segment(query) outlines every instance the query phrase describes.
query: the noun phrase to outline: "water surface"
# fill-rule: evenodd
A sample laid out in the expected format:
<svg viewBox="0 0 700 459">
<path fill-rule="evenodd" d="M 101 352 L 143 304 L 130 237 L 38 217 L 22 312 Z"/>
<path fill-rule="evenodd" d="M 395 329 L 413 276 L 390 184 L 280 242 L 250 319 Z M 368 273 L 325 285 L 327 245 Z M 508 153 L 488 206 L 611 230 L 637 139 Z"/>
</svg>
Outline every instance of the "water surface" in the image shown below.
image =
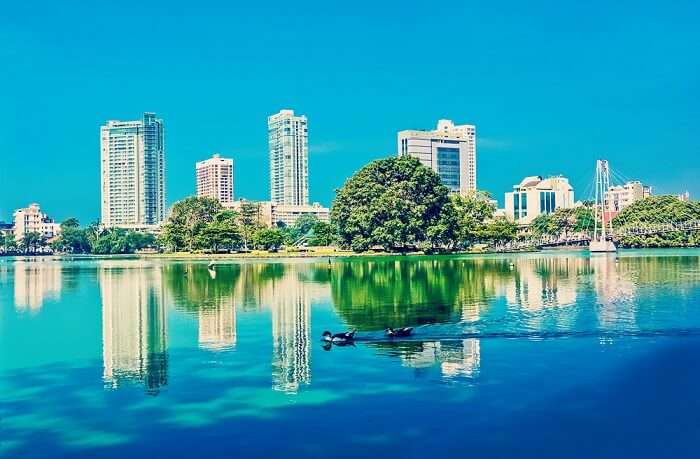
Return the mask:
<svg viewBox="0 0 700 459">
<path fill-rule="evenodd" d="M 221 263 L 210 271 L 205 262 L 124 259 L 56 260 L 0 259 L 0 457 L 272 457 L 372 457 L 389 452 L 404 457 L 697 457 L 700 413 L 700 250 L 622 251 L 618 257 L 571 252 L 494 256 L 419 257 L 276 260 Z M 324 348 L 319 339 L 323 330 L 339 331 L 356 327 L 359 340 L 354 346 Z M 388 326 L 415 326 L 411 340 L 386 340 L 381 330 Z"/>
</svg>

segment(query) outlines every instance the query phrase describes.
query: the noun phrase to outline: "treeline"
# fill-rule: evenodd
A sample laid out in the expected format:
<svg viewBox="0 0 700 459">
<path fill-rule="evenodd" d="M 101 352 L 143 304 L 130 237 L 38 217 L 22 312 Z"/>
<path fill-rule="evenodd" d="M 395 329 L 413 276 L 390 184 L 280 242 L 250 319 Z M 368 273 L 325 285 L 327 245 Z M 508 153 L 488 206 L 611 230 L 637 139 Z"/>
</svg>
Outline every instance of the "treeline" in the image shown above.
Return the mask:
<svg viewBox="0 0 700 459">
<path fill-rule="evenodd" d="M 621 211 L 612 221 L 613 229 L 618 232 L 631 228 L 653 227 L 665 223 L 680 224 L 700 219 L 700 202 L 694 201 L 683 201 L 672 195 L 662 195 L 644 198 L 633 203 Z M 532 221 L 527 230 L 531 235 L 537 236 L 548 235 L 555 236 L 576 233 L 592 235 L 595 224 L 594 206 L 590 203 L 573 209 L 558 209 L 553 213 L 539 216 Z M 619 238 L 616 242 L 619 247 L 636 248 L 677 247 L 693 247 L 700 246 L 700 232 L 682 232 L 678 231 L 648 235 L 632 235 Z"/>
<path fill-rule="evenodd" d="M 273 251 L 302 242 L 312 245 L 321 246 L 331 245 L 334 241 L 333 232 L 329 224 L 318 220 L 315 216 L 304 216 L 298 219 L 293 226 L 278 225 L 274 227 L 268 227 L 263 222 L 260 205 L 254 202 L 243 201 L 237 211 L 223 208 L 218 201 L 210 198 L 190 197 L 175 203 L 167 221 L 164 225 L 158 242 L 166 251 L 177 252 L 183 251 L 196 252 L 247 251 L 253 249 Z"/>
<path fill-rule="evenodd" d="M 418 249 L 428 252 L 465 250 L 478 243 L 494 244 L 507 242 L 515 238 L 518 230 L 517 225 L 503 218 L 493 218 L 495 207 L 487 193 L 476 192 L 468 196 L 450 194 L 448 189 L 433 170 L 424 166 L 415 158 L 404 156 L 374 161 L 349 178 L 337 192 L 331 211 L 331 219 L 339 245 L 360 252 L 373 248 L 380 248 L 387 251 L 405 251 Z"/>
<path fill-rule="evenodd" d="M 680 224 L 700 219 L 700 201 L 683 201 L 672 195 L 662 195 L 649 197 L 635 202 L 621 211 L 612 221 L 614 228 L 621 229 L 632 227 L 637 228 L 667 223 Z M 671 232 L 649 235 L 641 235 L 625 236 L 619 240 L 619 246 L 635 248 L 671 247 L 695 247 L 700 246 L 700 231 L 692 232 Z"/>
<path fill-rule="evenodd" d="M 30 254 L 45 253 L 49 251 L 74 254 L 126 254 L 133 253 L 140 249 L 156 247 L 156 237 L 150 234 L 117 228 L 101 229 L 97 223 L 92 224 L 85 228 L 81 228 L 78 219 L 70 218 L 61 223 L 61 230 L 59 235 L 50 242 L 39 233 L 29 232 L 20 240 L 16 241 L 13 235 L 6 235 L 1 242 L 4 252 L 8 254 Z"/>
</svg>

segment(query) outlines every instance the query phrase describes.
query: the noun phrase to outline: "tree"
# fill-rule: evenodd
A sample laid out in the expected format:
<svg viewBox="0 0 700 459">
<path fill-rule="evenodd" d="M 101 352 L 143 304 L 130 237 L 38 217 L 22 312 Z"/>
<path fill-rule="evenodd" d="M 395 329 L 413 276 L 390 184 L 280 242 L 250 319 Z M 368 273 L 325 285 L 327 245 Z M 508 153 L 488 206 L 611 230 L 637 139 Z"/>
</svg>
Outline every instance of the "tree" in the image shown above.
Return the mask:
<svg viewBox="0 0 700 459">
<path fill-rule="evenodd" d="M 238 219 L 239 228 L 245 250 L 248 250 L 248 246 L 257 230 L 261 227 L 260 218 L 260 205 L 261 204 L 249 201 L 242 201 L 239 212 Z"/>
<path fill-rule="evenodd" d="M 1 237 L 0 238 L 5 253 L 9 253 L 15 251 L 17 248 L 17 243 L 13 233 L 8 233 Z"/>
<path fill-rule="evenodd" d="M 46 240 L 40 233 L 34 232 L 25 233 L 20 243 L 21 248 L 23 249 L 25 253 L 36 253 L 38 248 L 42 247 L 46 244 Z"/>
<path fill-rule="evenodd" d="M 644 198 L 633 203 L 621 211 L 612 221 L 613 227 L 617 230 L 629 227 L 642 227 L 668 223 L 680 224 L 695 220 L 700 220 L 700 201 L 681 201 L 676 196 L 668 195 L 661 195 Z M 618 243 L 624 247 L 673 247 L 696 246 L 700 245 L 700 231 L 693 232 L 669 232 L 652 235 L 644 235 L 624 236 Z"/>
<path fill-rule="evenodd" d="M 64 230 L 68 228 L 79 228 L 80 226 L 78 219 L 74 218 L 69 218 L 60 224 L 62 230 Z"/>
<path fill-rule="evenodd" d="M 335 230 L 333 226 L 329 223 L 318 221 L 313 227 L 313 234 L 309 242 L 310 245 L 317 246 L 327 246 L 332 245 L 335 239 Z"/>
<path fill-rule="evenodd" d="M 282 233 L 279 229 L 269 228 L 260 228 L 253 234 L 253 242 L 256 248 L 267 250 L 276 250 L 284 243 L 284 237 Z"/>
<path fill-rule="evenodd" d="M 92 249 L 91 243 L 88 238 L 87 231 L 72 225 L 65 226 L 62 224 L 62 229 L 58 237 L 51 244 L 53 249 L 60 252 L 73 253 L 90 253 Z"/>
<path fill-rule="evenodd" d="M 457 226 L 452 230 L 454 243 L 459 247 L 468 247 L 483 238 L 483 234 L 486 227 L 486 221 L 492 217 L 495 210 L 495 206 L 491 200 L 491 196 L 487 192 L 477 191 L 466 196 L 454 195 L 450 196 L 450 201 L 454 209 L 454 222 Z"/>
<path fill-rule="evenodd" d="M 502 217 L 493 219 L 486 223 L 482 231 L 482 240 L 491 242 L 497 244 L 503 244 L 513 240 L 517 236 L 518 230 L 518 225 L 514 222 Z"/>
<path fill-rule="evenodd" d="M 225 248 L 229 250 L 239 247 L 242 241 L 239 229 L 236 222 L 238 217 L 237 212 L 226 210 L 217 214 L 212 222 L 208 223 L 197 237 L 196 242 L 198 248 L 211 250 L 216 252 L 221 248 Z"/>
<path fill-rule="evenodd" d="M 338 189 L 331 211 L 331 220 L 337 228 L 340 243 L 357 251 L 367 250 L 370 246 L 381 245 L 387 250 L 397 249 L 402 250 L 419 244 L 427 240 L 429 228 L 439 223 L 442 209 L 448 201 L 448 189 L 442 184 L 438 175 L 415 158 L 408 156 L 373 161 L 346 181 L 342 188 Z"/>
<path fill-rule="evenodd" d="M 195 240 L 204 227 L 213 220 L 215 215 L 223 209 L 218 200 L 206 197 L 189 197 L 175 203 L 168 219 L 163 228 L 163 234 L 161 241 L 175 250 L 186 248 L 191 252 L 195 244 Z"/>
</svg>

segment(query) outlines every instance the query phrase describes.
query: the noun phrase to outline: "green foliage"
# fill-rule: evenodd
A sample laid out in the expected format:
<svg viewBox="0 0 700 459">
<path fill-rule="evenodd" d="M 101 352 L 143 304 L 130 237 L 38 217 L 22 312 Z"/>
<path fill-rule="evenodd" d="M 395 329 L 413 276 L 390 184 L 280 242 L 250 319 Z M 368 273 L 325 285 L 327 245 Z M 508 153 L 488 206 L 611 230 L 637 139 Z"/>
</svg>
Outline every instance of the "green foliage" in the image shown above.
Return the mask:
<svg viewBox="0 0 700 459">
<path fill-rule="evenodd" d="M 268 250 L 276 250 L 282 246 L 284 242 L 284 236 L 281 230 L 274 228 L 259 228 L 254 234 L 252 239 L 254 245 L 257 249 Z"/>
<path fill-rule="evenodd" d="M 77 220 L 74 219 L 70 219 L 61 224 L 62 229 L 60 234 L 51 245 L 54 250 L 59 252 L 80 254 L 83 253 L 90 253 L 92 249 L 91 243 L 88 237 L 87 231 L 71 224 L 65 225 L 73 220 L 77 223 Z"/>
<path fill-rule="evenodd" d="M 332 245 L 335 241 L 335 230 L 333 226 L 329 223 L 319 221 L 313 226 L 312 231 L 313 235 L 311 237 L 309 241 L 309 245 L 316 246 L 328 246 Z"/>
<path fill-rule="evenodd" d="M 92 249 L 93 253 L 98 254 L 127 254 L 136 252 L 138 250 L 155 246 L 156 240 L 155 235 L 117 228 L 112 228 L 102 231 L 98 236 Z"/>
<path fill-rule="evenodd" d="M 417 159 L 407 156 L 374 161 L 349 178 L 338 192 L 332 206 L 331 218 L 338 231 L 339 242 L 343 245 L 357 251 L 367 250 L 370 246 L 379 245 L 387 250 L 402 249 L 417 245 L 427 240 L 430 228 L 439 222 L 442 209 L 448 201 L 448 189 L 441 184 L 439 176 L 432 170 L 423 166 Z"/>
<path fill-rule="evenodd" d="M 594 209 L 590 206 L 580 206 L 580 207 L 564 209 L 560 208 L 549 214 L 541 214 L 533 220 L 529 227 L 529 231 L 533 234 L 538 236 L 547 235 L 557 236 L 571 233 L 588 232 L 592 232 L 594 227 Z"/>
<path fill-rule="evenodd" d="M 3 235 L 0 234 L 0 245 L 2 246 L 4 253 L 14 252 L 18 247 L 17 241 L 16 241 L 13 233 L 10 233 Z"/>
<path fill-rule="evenodd" d="M 25 233 L 18 246 L 26 253 L 36 253 L 39 249 L 46 246 L 46 239 L 39 233 L 33 232 Z"/>
<path fill-rule="evenodd" d="M 621 211 L 613 220 L 613 226 L 616 230 L 628 227 L 641 227 L 669 223 L 678 224 L 694 220 L 700 220 L 700 201 L 681 201 L 676 196 L 666 195 L 649 197 L 635 202 Z M 618 243 L 624 247 L 677 247 L 696 246 L 700 245 L 700 232 L 675 232 L 651 235 L 638 236 L 636 235 L 623 237 Z"/>
<path fill-rule="evenodd" d="M 241 234 L 237 225 L 238 214 L 235 211 L 225 210 L 216 214 L 213 221 L 207 224 L 196 237 L 195 241 L 197 249 L 209 250 L 216 252 L 222 249 L 229 251 L 240 247 L 242 242 Z"/>
<path fill-rule="evenodd" d="M 76 229 L 80 227 L 80 225 L 78 219 L 74 218 L 69 218 L 62 222 L 60 226 L 62 231 L 66 229 L 71 228 Z"/>
<path fill-rule="evenodd" d="M 498 244 L 503 244 L 513 240 L 516 238 L 518 231 L 518 226 L 516 223 L 504 218 L 496 218 L 486 223 L 481 230 L 481 240 L 488 241 Z"/>
<path fill-rule="evenodd" d="M 204 229 L 206 225 L 214 220 L 214 216 L 222 210 L 221 204 L 215 199 L 204 197 L 189 197 L 175 203 L 167 221 L 163 228 L 160 240 L 165 246 L 175 251 L 185 249 L 192 251 L 196 244 L 197 238 Z"/>
<path fill-rule="evenodd" d="M 239 230 L 242 238 L 244 248 L 248 250 L 249 243 L 251 242 L 254 234 L 262 227 L 261 220 L 261 213 L 260 204 L 258 203 L 247 201 L 242 201 L 241 204 L 238 219 Z"/>
</svg>

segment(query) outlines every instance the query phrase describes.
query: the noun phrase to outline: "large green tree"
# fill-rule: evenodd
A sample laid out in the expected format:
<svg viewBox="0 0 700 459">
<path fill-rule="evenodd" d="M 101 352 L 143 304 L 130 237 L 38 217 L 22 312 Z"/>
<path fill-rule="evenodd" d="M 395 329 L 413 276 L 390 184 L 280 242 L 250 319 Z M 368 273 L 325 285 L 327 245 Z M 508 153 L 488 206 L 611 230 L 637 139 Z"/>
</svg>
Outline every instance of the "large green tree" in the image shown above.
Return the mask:
<svg viewBox="0 0 700 459">
<path fill-rule="evenodd" d="M 238 214 L 230 210 L 225 210 L 220 212 L 215 216 L 213 221 L 207 224 L 196 238 L 196 242 L 197 248 L 217 252 L 221 249 L 231 250 L 240 247 L 242 240 L 240 232 L 237 224 Z"/>
<path fill-rule="evenodd" d="M 428 240 L 431 227 L 439 224 L 442 210 L 448 201 L 448 189 L 442 184 L 438 175 L 430 169 L 425 167 L 416 159 L 408 156 L 374 161 L 352 176 L 338 191 L 332 206 L 331 215 L 332 222 L 336 226 L 340 243 L 357 251 L 366 250 L 372 246 L 378 245 L 387 250 L 400 250 L 419 245 Z"/>
<path fill-rule="evenodd" d="M 191 252 L 195 246 L 197 237 L 207 224 L 214 220 L 214 216 L 222 210 L 222 207 L 218 200 L 206 197 L 189 197 L 175 203 L 166 223 L 163 227 L 161 238 L 161 242 L 172 250 L 176 251 L 186 249 Z"/>
<path fill-rule="evenodd" d="M 256 248 L 264 250 L 275 250 L 281 247 L 284 241 L 284 235 L 279 229 L 273 228 L 259 228 L 253 236 L 253 242 Z"/>
<path fill-rule="evenodd" d="M 23 249 L 24 253 L 37 253 L 38 249 L 46 245 L 46 240 L 40 233 L 34 232 L 29 232 L 24 234 L 24 235 L 20 242 L 20 247 Z"/>
</svg>

